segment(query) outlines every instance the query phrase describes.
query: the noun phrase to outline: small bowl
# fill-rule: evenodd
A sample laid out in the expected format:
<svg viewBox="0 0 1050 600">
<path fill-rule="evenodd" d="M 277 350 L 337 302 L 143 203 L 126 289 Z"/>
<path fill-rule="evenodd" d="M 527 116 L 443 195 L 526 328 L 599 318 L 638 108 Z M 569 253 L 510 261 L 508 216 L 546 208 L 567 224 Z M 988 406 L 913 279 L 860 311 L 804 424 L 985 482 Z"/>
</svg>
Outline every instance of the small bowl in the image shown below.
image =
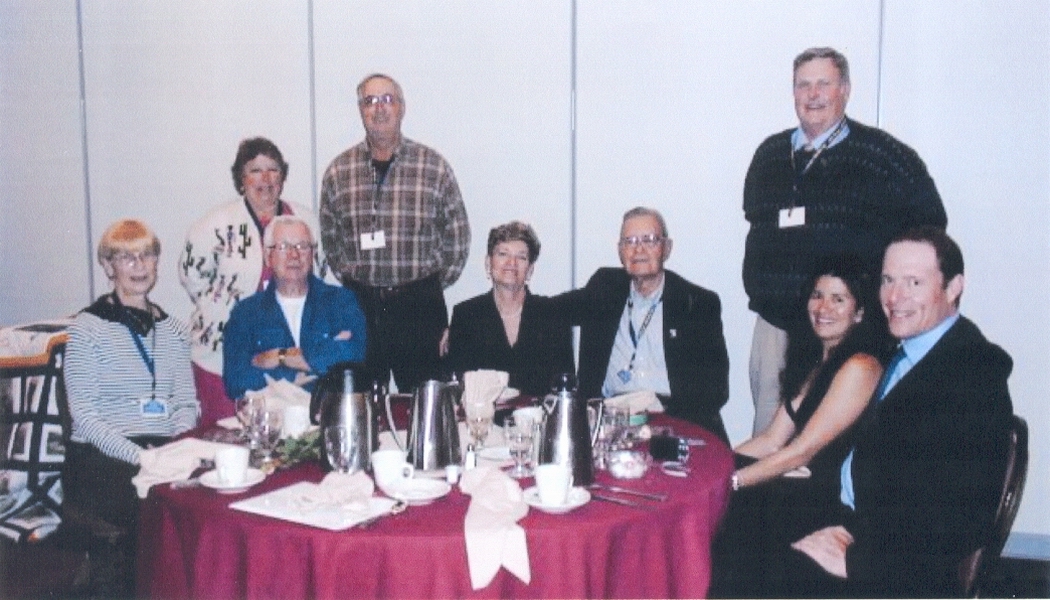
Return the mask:
<svg viewBox="0 0 1050 600">
<path fill-rule="evenodd" d="M 651 460 L 648 454 L 634 450 L 620 450 L 610 453 L 608 463 L 608 469 L 611 475 L 618 479 L 636 479 L 642 477 L 647 471 L 650 465 Z"/>
</svg>

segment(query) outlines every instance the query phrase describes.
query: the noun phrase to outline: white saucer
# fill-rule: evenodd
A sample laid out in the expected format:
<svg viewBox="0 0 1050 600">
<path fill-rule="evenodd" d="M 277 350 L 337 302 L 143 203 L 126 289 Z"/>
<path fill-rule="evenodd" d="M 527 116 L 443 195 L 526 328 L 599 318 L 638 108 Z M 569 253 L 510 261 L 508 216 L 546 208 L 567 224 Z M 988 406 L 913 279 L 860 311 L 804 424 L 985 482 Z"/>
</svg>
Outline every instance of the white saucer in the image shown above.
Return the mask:
<svg viewBox="0 0 1050 600">
<path fill-rule="evenodd" d="M 395 499 L 406 501 L 409 505 L 416 506 L 428 504 L 448 494 L 453 487 L 445 481 L 426 478 L 408 478 L 395 480 L 379 487 L 385 495 Z"/>
<path fill-rule="evenodd" d="M 483 447 L 478 453 L 478 457 L 484 459 L 502 463 L 512 459 L 509 446 L 493 446 L 491 447 Z"/>
<path fill-rule="evenodd" d="M 201 485 L 215 490 L 220 493 L 229 494 L 234 494 L 241 493 L 264 480 L 266 476 L 261 470 L 253 468 L 248 468 L 245 481 L 237 484 L 231 484 L 220 482 L 216 470 L 208 471 L 200 476 Z"/>
<path fill-rule="evenodd" d="M 538 488 L 534 486 L 525 490 L 523 494 L 524 501 L 530 506 L 551 514 L 564 514 L 586 504 L 590 501 L 591 497 L 590 493 L 585 489 L 581 487 L 573 487 L 568 494 L 568 499 L 566 503 L 562 505 L 552 506 L 543 504 L 540 499 Z"/>
</svg>

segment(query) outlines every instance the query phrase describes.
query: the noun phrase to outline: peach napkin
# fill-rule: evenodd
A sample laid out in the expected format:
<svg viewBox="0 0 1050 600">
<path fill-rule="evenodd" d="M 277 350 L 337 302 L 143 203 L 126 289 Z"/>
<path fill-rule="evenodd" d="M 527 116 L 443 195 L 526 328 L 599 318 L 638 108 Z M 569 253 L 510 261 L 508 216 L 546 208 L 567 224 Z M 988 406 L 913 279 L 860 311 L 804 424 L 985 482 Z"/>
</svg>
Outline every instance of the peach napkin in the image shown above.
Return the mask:
<svg viewBox="0 0 1050 600">
<path fill-rule="evenodd" d="M 527 585 L 531 579 L 531 574 L 526 536 L 523 528 L 516 523 L 529 512 L 519 484 L 497 468 L 481 466 L 464 473 L 460 482 L 460 490 L 472 497 L 465 519 L 464 528 L 468 562 L 472 587 L 476 590 L 487 587 L 502 566 Z"/>
<path fill-rule="evenodd" d="M 352 474 L 333 472 L 329 473 L 321 482 L 305 490 L 293 500 L 300 510 L 306 512 L 330 509 L 339 509 L 354 512 L 367 512 L 370 508 L 369 501 L 374 492 L 374 484 L 371 478 L 361 470 Z"/>
<path fill-rule="evenodd" d="M 464 390 L 462 398 L 462 403 L 465 411 L 471 411 L 470 407 L 478 403 L 486 402 L 493 405 L 508 385 L 509 376 L 507 372 L 492 370 L 477 370 L 464 373 Z"/>
<path fill-rule="evenodd" d="M 140 498 L 146 498 L 149 488 L 157 484 L 188 479 L 195 469 L 200 467 L 201 459 L 214 460 L 216 451 L 227 445 L 193 438 L 184 438 L 159 447 L 140 451 L 140 471 L 131 479 Z"/>
</svg>

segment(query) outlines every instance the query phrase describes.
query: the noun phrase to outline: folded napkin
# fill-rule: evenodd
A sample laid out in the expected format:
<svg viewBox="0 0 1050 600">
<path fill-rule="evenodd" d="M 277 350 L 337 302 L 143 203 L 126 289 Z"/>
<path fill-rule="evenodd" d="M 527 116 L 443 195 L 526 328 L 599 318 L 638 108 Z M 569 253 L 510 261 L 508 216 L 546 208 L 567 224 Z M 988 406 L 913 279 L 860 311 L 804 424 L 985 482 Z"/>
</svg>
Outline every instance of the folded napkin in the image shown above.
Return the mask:
<svg viewBox="0 0 1050 600">
<path fill-rule="evenodd" d="M 644 390 L 624 394 L 608 398 L 604 402 L 606 406 L 610 406 L 629 409 L 632 414 L 636 414 L 644 412 L 655 413 L 664 413 L 664 407 L 654 392 Z"/>
<path fill-rule="evenodd" d="M 464 373 L 464 390 L 462 398 L 464 409 L 469 415 L 473 405 L 487 403 L 494 404 L 508 384 L 509 376 L 507 372 L 491 370 L 477 370 Z"/>
<path fill-rule="evenodd" d="M 352 474 L 333 472 L 329 473 L 320 483 L 307 488 L 294 499 L 294 503 L 304 512 L 329 509 L 339 509 L 354 512 L 367 512 L 370 508 L 369 500 L 374 492 L 374 484 L 371 478 L 363 472 L 359 471 Z"/>
<path fill-rule="evenodd" d="M 254 392 L 265 396 L 267 408 L 273 410 L 281 410 L 290 405 L 299 405 L 309 407 L 311 397 L 310 393 L 288 380 L 271 378 L 268 374 L 263 374 L 267 384 L 265 388 Z"/>
<path fill-rule="evenodd" d="M 472 497 L 465 519 L 464 528 L 468 562 L 472 587 L 475 591 L 485 587 L 493 580 L 501 565 L 527 585 L 531 579 L 531 574 L 525 530 L 516 523 L 529 512 L 519 484 L 497 468 L 480 466 L 464 473 L 460 482 L 461 490 Z"/>
<path fill-rule="evenodd" d="M 158 484 L 188 479 L 194 470 L 200 467 L 202 459 L 214 460 L 216 451 L 227 445 L 193 438 L 184 438 L 156 448 L 141 450 L 140 455 L 140 471 L 131 479 L 140 498 L 145 498 L 151 486 Z"/>
<path fill-rule="evenodd" d="M 237 431 L 242 429 L 243 425 L 240 421 L 237 416 L 230 416 L 218 420 L 216 423 L 219 427 L 229 430 Z"/>
</svg>

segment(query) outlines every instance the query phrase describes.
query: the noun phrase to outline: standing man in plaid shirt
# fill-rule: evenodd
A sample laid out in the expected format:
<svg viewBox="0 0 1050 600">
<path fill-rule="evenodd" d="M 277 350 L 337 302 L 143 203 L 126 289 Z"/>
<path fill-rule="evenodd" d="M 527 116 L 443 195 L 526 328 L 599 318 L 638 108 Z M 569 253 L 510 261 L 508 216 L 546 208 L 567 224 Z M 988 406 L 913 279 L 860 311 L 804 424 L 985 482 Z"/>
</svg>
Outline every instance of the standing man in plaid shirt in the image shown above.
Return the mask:
<svg viewBox="0 0 1050 600">
<path fill-rule="evenodd" d="M 450 166 L 437 151 L 403 137 L 400 130 L 406 104 L 400 85 L 386 74 L 371 74 L 357 86 L 358 104 L 367 139 L 335 157 L 323 176 L 320 200 L 321 238 L 331 266 L 344 285 L 354 291 L 362 303 L 368 324 L 365 383 L 375 380 L 386 384 L 392 371 L 399 391 L 409 392 L 425 380 L 438 376 L 441 338 L 448 322 L 443 290 L 459 279 L 469 254 L 470 229 L 460 190 Z"/>
</svg>

